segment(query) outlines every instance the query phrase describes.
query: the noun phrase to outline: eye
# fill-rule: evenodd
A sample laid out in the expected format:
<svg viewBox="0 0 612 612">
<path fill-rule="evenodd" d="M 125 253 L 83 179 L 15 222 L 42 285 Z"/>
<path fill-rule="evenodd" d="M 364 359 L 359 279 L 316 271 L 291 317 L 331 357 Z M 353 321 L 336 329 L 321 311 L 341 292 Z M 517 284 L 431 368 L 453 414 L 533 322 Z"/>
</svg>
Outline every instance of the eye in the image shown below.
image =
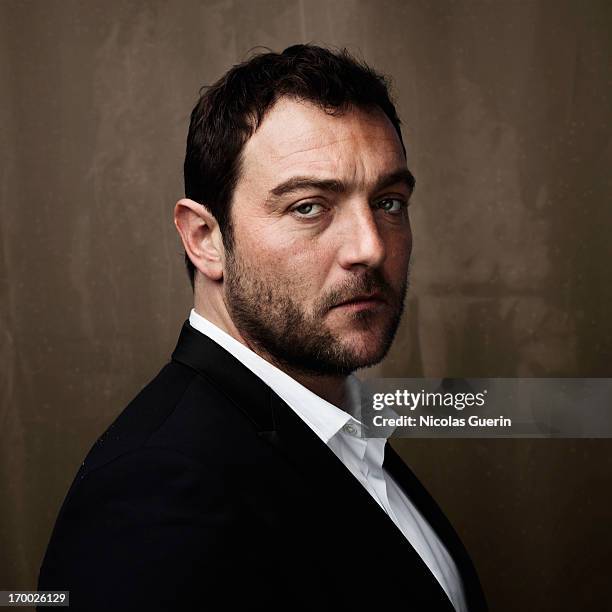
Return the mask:
<svg viewBox="0 0 612 612">
<path fill-rule="evenodd" d="M 306 219 L 314 218 L 320 215 L 323 210 L 323 206 L 321 204 L 310 202 L 306 202 L 308 203 L 303 203 L 291 209 L 290 213 L 292 213 L 299 218 Z"/>
<path fill-rule="evenodd" d="M 377 203 L 377 207 L 385 212 L 392 214 L 397 214 L 401 213 L 406 206 L 406 202 L 404 200 L 397 198 L 385 198 Z"/>
</svg>

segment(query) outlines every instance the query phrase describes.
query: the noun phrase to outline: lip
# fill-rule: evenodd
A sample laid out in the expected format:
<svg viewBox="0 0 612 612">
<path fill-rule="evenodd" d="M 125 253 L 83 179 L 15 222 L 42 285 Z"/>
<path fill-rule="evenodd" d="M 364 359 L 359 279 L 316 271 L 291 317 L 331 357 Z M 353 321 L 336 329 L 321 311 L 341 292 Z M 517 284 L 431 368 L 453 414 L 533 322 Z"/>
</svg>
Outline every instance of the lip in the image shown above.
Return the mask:
<svg viewBox="0 0 612 612">
<path fill-rule="evenodd" d="M 373 293 L 375 294 L 362 295 L 356 296 L 345 301 L 335 305 L 332 309 L 341 308 L 356 310 L 360 310 L 380 307 L 386 303 L 381 293 Z"/>
</svg>

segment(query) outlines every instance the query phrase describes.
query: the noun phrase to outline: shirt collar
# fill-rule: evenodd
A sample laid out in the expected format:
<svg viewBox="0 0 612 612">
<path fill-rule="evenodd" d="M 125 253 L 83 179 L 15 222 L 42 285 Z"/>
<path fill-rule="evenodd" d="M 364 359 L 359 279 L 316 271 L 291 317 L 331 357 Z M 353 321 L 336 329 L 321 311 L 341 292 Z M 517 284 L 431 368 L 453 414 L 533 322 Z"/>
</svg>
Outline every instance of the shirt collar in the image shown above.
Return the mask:
<svg viewBox="0 0 612 612">
<path fill-rule="evenodd" d="M 360 423 L 360 383 L 356 376 L 350 375 L 346 380 L 350 414 L 327 401 L 311 391 L 198 313 L 192 308 L 189 317 L 190 325 L 214 341 L 230 353 L 264 382 L 304 421 L 326 445 L 351 419 Z"/>
</svg>

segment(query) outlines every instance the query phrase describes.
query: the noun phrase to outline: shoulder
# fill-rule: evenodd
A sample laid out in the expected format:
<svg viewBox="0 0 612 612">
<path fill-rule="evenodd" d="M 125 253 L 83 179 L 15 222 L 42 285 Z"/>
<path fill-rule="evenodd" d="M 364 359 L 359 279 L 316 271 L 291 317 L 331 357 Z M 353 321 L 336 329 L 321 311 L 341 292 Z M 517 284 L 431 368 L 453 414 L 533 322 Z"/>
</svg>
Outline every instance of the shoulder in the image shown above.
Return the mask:
<svg viewBox="0 0 612 612">
<path fill-rule="evenodd" d="M 122 590 L 121 582 L 126 575 L 140 576 L 143 581 L 182 580 L 183 572 L 202 564 L 202 550 L 210 550 L 212 559 L 236 541 L 245 539 L 244 530 L 249 523 L 243 517 L 239 481 L 244 475 L 231 458 L 235 446 L 261 443 L 252 427 L 210 381 L 181 364 L 170 363 L 136 396 L 92 448 L 76 477 L 60 511 L 40 573 L 40 584 L 44 586 L 70 585 L 75 594 L 103 590 L 102 577 Z M 138 559 L 140 569 L 135 574 L 134 559 Z M 142 592 L 139 585 L 132 592 Z"/>
<path fill-rule="evenodd" d="M 94 444 L 78 471 L 60 509 L 57 524 L 62 525 L 79 516 L 92 518 L 98 511 L 110 513 L 118 499 L 122 508 L 144 508 L 167 503 L 178 504 L 186 503 L 196 510 L 199 496 L 191 497 L 196 491 L 203 494 L 201 501 L 206 502 L 229 488 L 240 488 L 240 483 L 255 466 L 247 467 L 266 445 L 243 413 L 208 380 L 193 370 L 178 363 L 171 362 L 147 385 L 136 396 Z"/>
<path fill-rule="evenodd" d="M 245 520 L 231 490 L 227 490 L 219 469 L 209 468 L 176 450 L 146 445 L 124 453 L 81 478 L 66 503 L 54 529 L 39 575 L 39 590 L 70 590 L 71 605 L 80 610 L 140 609 L 167 610 L 192 607 L 182 603 L 182 597 L 194 603 L 198 595 L 196 586 L 211 590 L 231 571 L 225 549 L 235 550 L 248 536 L 247 528 L 253 525 L 253 519 Z"/>
<path fill-rule="evenodd" d="M 138 456 L 139 451 L 148 455 L 156 453 L 161 461 L 183 457 L 185 461 L 208 463 L 211 457 L 228 452 L 228 445 L 220 443 L 224 436 L 253 438 L 256 432 L 242 414 L 213 382 L 187 366 L 173 361 L 166 365 L 153 380 L 142 389 L 94 444 L 82 465 L 78 476 L 82 478 L 125 455 L 127 461 Z"/>
</svg>

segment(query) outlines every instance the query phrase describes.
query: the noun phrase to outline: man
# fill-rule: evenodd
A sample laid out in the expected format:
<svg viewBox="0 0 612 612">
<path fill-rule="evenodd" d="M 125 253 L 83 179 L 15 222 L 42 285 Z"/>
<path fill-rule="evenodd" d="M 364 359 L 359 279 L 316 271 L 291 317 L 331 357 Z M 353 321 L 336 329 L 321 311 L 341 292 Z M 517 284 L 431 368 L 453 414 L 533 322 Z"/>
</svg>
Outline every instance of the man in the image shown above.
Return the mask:
<svg viewBox="0 0 612 612">
<path fill-rule="evenodd" d="M 467 554 L 440 510 L 385 441 L 361 437 L 354 370 L 380 362 L 391 344 L 403 310 L 412 238 L 407 209 L 415 181 L 407 167 L 399 120 L 382 77 L 347 54 L 299 44 L 279 54 L 266 53 L 234 68 L 203 94 L 192 114 L 185 163 L 186 198 L 178 201 L 174 213 L 194 291 L 194 306 L 170 361 L 97 442 L 79 472 L 63 505 L 41 571 L 39 589 L 70 589 L 71 608 L 87 610 L 138 609 L 157 610 L 210 609 L 333 610 L 371 608 L 460 612 L 486 609 L 478 581 Z"/>
</svg>

